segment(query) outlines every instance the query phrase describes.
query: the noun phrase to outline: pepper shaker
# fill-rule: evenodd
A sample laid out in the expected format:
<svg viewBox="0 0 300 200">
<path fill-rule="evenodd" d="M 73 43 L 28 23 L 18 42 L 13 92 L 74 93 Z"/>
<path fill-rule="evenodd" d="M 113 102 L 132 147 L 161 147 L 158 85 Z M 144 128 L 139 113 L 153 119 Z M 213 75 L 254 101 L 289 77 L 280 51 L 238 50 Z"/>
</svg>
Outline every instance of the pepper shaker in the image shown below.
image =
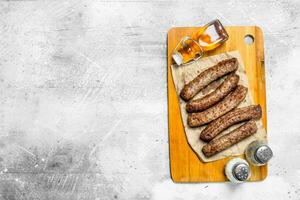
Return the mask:
<svg viewBox="0 0 300 200">
<path fill-rule="evenodd" d="M 269 160 L 273 157 L 273 153 L 271 149 L 267 144 L 265 141 L 257 140 L 249 144 L 245 152 L 246 158 L 250 164 L 257 166 L 261 166 L 267 164 Z"/>
</svg>

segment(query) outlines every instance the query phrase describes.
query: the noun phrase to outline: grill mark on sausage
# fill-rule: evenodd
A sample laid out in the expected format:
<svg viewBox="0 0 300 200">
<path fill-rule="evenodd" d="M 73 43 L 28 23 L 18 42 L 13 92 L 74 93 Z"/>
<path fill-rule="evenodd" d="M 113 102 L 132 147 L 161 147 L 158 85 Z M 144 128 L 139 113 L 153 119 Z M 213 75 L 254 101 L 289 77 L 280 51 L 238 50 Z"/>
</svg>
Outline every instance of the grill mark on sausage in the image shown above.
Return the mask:
<svg viewBox="0 0 300 200">
<path fill-rule="evenodd" d="M 230 74 L 223 82 L 223 83 L 212 92 L 199 99 L 194 100 L 186 104 L 186 108 L 187 112 L 197 112 L 202 111 L 210 107 L 215 104 L 221 100 L 226 96 L 234 89 L 235 89 L 237 85 L 239 80 L 239 76 L 235 74 Z"/>
<path fill-rule="evenodd" d="M 187 101 L 193 98 L 196 94 L 210 83 L 219 78 L 229 73 L 237 70 L 238 66 L 238 62 L 236 58 L 231 58 L 222 61 L 211 67 L 202 72 L 194 79 L 184 86 L 180 94 L 181 98 L 186 101 Z"/>
<path fill-rule="evenodd" d="M 256 121 L 251 120 L 246 123 L 238 128 L 225 135 L 220 137 L 220 138 L 213 139 L 212 141 L 207 144 L 203 146 L 202 151 L 206 157 L 210 157 L 230 147 L 248 137 L 256 133 L 257 131 L 257 126 L 255 122 Z"/>
<path fill-rule="evenodd" d="M 221 133 L 222 131 L 235 124 L 252 119 L 259 119 L 262 117 L 262 113 L 261 106 L 259 105 L 251 105 L 253 106 L 249 106 L 241 108 L 237 108 L 229 112 L 223 116 L 213 121 L 202 131 L 200 135 L 200 139 L 207 142 L 211 140 Z"/>
<path fill-rule="evenodd" d="M 230 111 L 236 107 L 245 99 L 248 89 L 242 85 L 238 85 L 237 88 L 224 98 L 224 99 L 213 106 L 202 112 L 188 114 L 188 125 L 191 127 L 197 127 L 208 123 L 216 119 Z"/>
</svg>

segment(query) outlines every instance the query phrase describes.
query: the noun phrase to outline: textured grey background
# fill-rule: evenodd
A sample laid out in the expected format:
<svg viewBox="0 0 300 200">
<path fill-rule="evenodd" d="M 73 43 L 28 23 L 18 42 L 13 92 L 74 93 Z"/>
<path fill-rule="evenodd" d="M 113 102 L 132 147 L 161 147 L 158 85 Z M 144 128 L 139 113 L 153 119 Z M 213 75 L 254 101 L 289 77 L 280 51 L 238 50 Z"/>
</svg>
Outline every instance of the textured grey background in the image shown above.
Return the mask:
<svg viewBox="0 0 300 200">
<path fill-rule="evenodd" d="M 288 1 L 262 0 L 192 1 L 171 0 L 163 1 L 139 0 L 103 1 L 58 1 L 34 0 L 14 1 L 0 1 L 0 177 L 0 199 L 10 200 L 29 199 L 97 199 L 142 199 L 169 200 L 204 199 L 208 200 L 227 199 L 299 199 L 300 195 L 300 132 L 300 72 L 299 68 L 300 48 L 300 4 L 298 0 Z M 263 29 L 265 38 L 265 60 L 267 83 L 268 113 L 268 126 L 271 144 L 276 154 L 270 165 L 270 175 L 264 182 L 245 184 L 234 186 L 230 184 L 174 184 L 170 178 L 168 152 L 166 69 L 166 33 L 173 26 L 196 26 L 218 17 L 225 25 L 258 25 Z"/>
</svg>

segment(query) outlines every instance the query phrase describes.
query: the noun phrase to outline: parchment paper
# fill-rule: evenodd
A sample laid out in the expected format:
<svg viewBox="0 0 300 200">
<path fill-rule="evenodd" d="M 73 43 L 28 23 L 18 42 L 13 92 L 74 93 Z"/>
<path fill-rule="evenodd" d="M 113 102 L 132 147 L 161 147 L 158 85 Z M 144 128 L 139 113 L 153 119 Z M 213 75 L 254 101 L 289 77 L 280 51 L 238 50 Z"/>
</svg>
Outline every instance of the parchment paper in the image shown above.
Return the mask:
<svg viewBox="0 0 300 200">
<path fill-rule="evenodd" d="M 220 61 L 229 58 L 234 57 L 238 59 L 239 66 L 236 73 L 240 76 L 239 84 L 247 87 L 248 91 L 247 95 L 245 99 L 238 107 L 243 107 L 255 104 L 252 98 L 251 91 L 249 87 L 248 80 L 243 63 L 240 55 L 238 51 L 234 51 L 226 53 L 204 58 L 201 59 L 191 64 L 183 66 L 172 65 L 172 73 L 173 79 L 176 89 L 180 104 L 181 115 L 185 130 L 185 133 L 189 144 L 203 162 L 209 162 L 217 160 L 231 156 L 235 156 L 243 154 L 248 144 L 257 139 L 266 139 L 266 133 L 263 127 L 261 120 L 256 121 L 258 128 L 257 133 L 247 138 L 235 145 L 226 150 L 215 155 L 209 158 L 205 157 L 201 150 L 206 143 L 200 140 L 199 139 L 200 132 L 206 127 L 204 126 L 197 128 L 191 128 L 187 125 L 187 121 L 186 102 L 180 98 L 179 94 L 185 83 L 189 82 L 193 79 L 200 73 L 206 69 L 216 64 Z M 193 98 L 193 99 L 198 98 L 214 90 L 225 79 L 223 78 L 212 83 Z M 227 133 L 241 125 L 241 124 L 230 127 L 219 136 Z"/>
</svg>

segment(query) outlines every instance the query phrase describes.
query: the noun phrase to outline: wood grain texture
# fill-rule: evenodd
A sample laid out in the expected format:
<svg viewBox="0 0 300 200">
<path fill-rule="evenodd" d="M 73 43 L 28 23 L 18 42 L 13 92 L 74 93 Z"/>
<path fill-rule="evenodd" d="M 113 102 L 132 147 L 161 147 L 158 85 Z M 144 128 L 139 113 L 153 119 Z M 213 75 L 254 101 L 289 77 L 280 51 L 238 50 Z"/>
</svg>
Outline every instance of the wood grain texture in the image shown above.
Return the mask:
<svg viewBox="0 0 300 200">
<path fill-rule="evenodd" d="M 214 162 L 206 163 L 201 162 L 188 144 L 185 134 L 180 114 L 179 103 L 172 77 L 171 70 L 172 59 L 171 56 L 173 50 L 183 36 L 192 34 L 193 32 L 197 31 L 197 27 L 188 28 L 180 27 L 180 28 L 171 28 L 168 33 L 168 113 L 170 158 L 171 176 L 174 182 L 223 182 L 227 180 L 224 174 L 224 166 L 231 158 L 222 159 Z M 209 56 L 235 50 L 239 51 L 242 57 L 248 78 L 250 87 L 255 103 L 260 104 L 263 112 L 262 119 L 265 129 L 267 129 L 266 102 L 264 56 L 264 51 L 263 34 L 260 28 L 255 26 L 230 26 L 225 28 L 229 35 L 228 41 L 216 49 L 205 54 L 205 56 Z M 252 175 L 250 181 L 259 181 L 265 179 L 267 175 L 267 166 L 259 167 L 250 166 Z M 249 45 L 244 42 L 244 37 L 249 34 L 254 37 L 254 43 Z"/>
</svg>

